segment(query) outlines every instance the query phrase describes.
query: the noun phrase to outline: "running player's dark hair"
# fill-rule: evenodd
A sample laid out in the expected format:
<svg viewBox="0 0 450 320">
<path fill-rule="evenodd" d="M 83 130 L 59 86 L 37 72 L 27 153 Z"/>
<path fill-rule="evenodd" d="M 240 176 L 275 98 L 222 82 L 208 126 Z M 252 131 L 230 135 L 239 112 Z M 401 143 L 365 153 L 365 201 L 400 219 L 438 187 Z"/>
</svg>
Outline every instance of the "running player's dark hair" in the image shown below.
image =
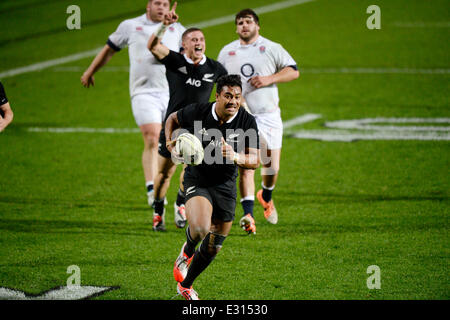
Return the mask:
<svg viewBox="0 0 450 320">
<path fill-rule="evenodd" d="M 184 31 L 184 33 L 182 35 L 182 39 L 184 42 L 185 37 L 189 34 L 196 31 L 199 31 L 203 33 L 203 32 L 200 28 L 192 27 Z"/>
<path fill-rule="evenodd" d="M 217 83 L 216 91 L 219 95 L 224 86 L 232 87 L 235 86 L 239 86 L 242 91 L 242 86 L 241 77 L 238 75 L 234 74 L 230 74 L 228 75 L 224 75 L 218 78 Z"/>
<path fill-rule="evenodd" d="M 246 9 L 242 10 L 236 14 L 235 20 L 235 24 L 237 25 L 237 21 L 242 18 L 249 16 L 252 16 L 257 25 L 259 25 L 259 18 L 257 14 L 251 9 Z"/>
</svg>

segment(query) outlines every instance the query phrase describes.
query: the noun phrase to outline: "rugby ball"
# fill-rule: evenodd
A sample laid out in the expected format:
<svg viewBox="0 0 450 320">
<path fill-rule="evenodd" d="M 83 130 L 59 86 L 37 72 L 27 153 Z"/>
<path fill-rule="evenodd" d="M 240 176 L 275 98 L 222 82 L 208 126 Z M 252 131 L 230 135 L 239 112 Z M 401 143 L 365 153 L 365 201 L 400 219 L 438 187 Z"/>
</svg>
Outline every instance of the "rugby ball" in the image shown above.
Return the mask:
<svg viewBox="0 0 450 320">
<path fill-rule="evenodd" d="M 204 154 L 204 150 L 201 142 L 195 135 L 188 133 L 183 133 L 177 137 L 175 146 L 175 150 L 182 158 L 184 163 L 190 165 L 198 165 L 203 162 Z"/>
</svg>

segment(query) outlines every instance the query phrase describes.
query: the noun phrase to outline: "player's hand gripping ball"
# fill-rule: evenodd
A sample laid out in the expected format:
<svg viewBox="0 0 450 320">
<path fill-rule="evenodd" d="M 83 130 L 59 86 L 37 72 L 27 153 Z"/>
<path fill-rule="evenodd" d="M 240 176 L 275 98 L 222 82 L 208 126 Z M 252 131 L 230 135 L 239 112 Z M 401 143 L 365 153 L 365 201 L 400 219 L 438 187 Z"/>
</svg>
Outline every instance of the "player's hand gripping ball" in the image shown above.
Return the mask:
<svg viewBox="0 0 450 320">
<path fill-rule="evenodd" d="M 201 142 L 195 135 L 188 133 L 184 133 L 177 137 L 175 147 L 175 152 L 182 157 L 184 163 L 190 165 L 197 165 L 203 162 L 204 154 L 204 150 Z"/>
</svg>

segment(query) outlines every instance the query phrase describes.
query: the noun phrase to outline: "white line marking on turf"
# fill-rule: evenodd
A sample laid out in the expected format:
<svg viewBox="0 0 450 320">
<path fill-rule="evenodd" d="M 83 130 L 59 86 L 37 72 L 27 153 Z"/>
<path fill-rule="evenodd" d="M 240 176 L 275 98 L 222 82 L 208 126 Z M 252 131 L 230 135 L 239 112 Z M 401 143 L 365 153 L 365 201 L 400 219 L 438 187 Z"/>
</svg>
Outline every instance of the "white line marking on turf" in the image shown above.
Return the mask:
<svg viewBox="0 0 450 320">
<path fill-rule="evenodd" d="M 103 48 L 101 47 L 95 49 L 60 58 L 50 60 L 18 68 L 0 72 L 0 79 L 30 72 L 39 71 L 54 66 L 64 64 L 68 62 L 80 60 L 89 57 L 94 56 Z M 262 14 L 271 12 L 314 1 L 316 0 L 289 0 L 268 5 L 253 9 L 259 14 Z M 186 26 L 188 28 L 194 26 L 201 28 L 206 28 L 234 21 L 236 15 L 228 15 L 222 17 L 201 22 L 200 22 Z"/>
<path fill-rule="evenodd" d="M 450 74 L 450 69 L 442 68 L 384 68 L 386 67 L 378 68 L 362 68 L 364 67 L 356 68 L 349 68 L 345 67 L 335 68 L 316 68 L 300 67 L 300 72 L 304 74 Z M 50 69 L 54 72 L 74 72 L 78 73 L 84 71 L 86 67 L 76 66 L 61 66 Z M 102 68 L 102 72 L 129 72 L 129 66 L 106 66 Z"/>
<path fill-rule="evenodd" d="M 260 7 L 253 9 L 258 15 L 262 14 L 276 11 L 291 7 L 302 4 L 315 1 L 316 0 L 288 0 L 290 1 L 285 1 L 272 4 Z M 219 25 L 235 21 L 235 14 L 229 15 L 193 24 L 186 26 L 186 28 L 192 27 L 205 28 Z"/>
<path fill-rule="evenodd" d="M 42 62 L 23 67 L 15 69 L 8 70 L 0 73 L 0 78 L 4 78 L 30 72 L 40 71 L 47 68 L 58 65 L 63 64 L 74 61 L 93 56 L 94 56 L 103 48 L 98 48 L 89 51 L 83 52 L 68 56 L 60 58 L 49 60 Z"/>
<path fill-rule="evenodd" d="M 440 134 L 436 132 L 424 132 L 420 133 L 410 132 L 385 132 L 381 131 L 375 132 L 361 132 L 361 133 L 344 130 L 299 130 L 290 136 L 301 139 L 308 139 L 326 141 L 350 142 L 360 140 L 411 140 L 434 141 L 450 141 L 450 134 Z"/>
<path fill-rule="evenodd" d="M 325 126 L 329 128 L 342 129 L 376 130 L 381 131 L 450 131 L 450 126 L 400 126 L 378 125 L 370 125 L 373 123 L 383 123 L 406 124 L 431 123 L 446 124 L 450 124 L 450 118 L 384 118 L 380 117 L 378 118 L 372 118 L 348 120 L 341 120 L 330 122 L 325 122 Z"/>
<path fill-rule="evenodd" d="M 331 68 L 300 68 L 300 72 L 315 74 L 379 74 L 450 74 L 450 68 L 368 68 L 364 67 L 352 68 L 343 67 Z"/>
<path fill-rule="evenodd" d="M 56 72 L 73 72 L 78 73 L 83 71 L 87 68 L 79 66 L 62 66 L 60 67 L 56 67 L 51 69 L 51 71 Z M 103 72 L 129 72 L 129 67 L 127 66 L 105 66 L 100 70 Z"/>
<path fill-rule="evenodd" d="M 426 22 L 419 21 L 415 22 L 397 22 L 392 24 L 392 26 L 396 27 L 405 28 L 448 28 L 450 27 L 450 23 L 449 21 L 437 22 Z"/>
<path fill-rule="evenodd" d="M 296 125 L 302 124 L 313 121 L 322 117 L 318 114 L 306 114 L 301 116 L 300 116 L 283 122 L 283 129 L 287 129 Z"/>
<path fill-rule="evenodd" d="M 349 142 L 359 140 L 410 140 L 433 141 L 450 141 L 450 126 L 412 126 L 370 125 L 374 123 L 415 124 L 422 123 L 429 123 L 450 124 L 450 118 L 380 118 L 372 118 L 348 120 L 341 120 L 329 122 L 325 122 L 325 127 L 332 128 L 339 130 L 302 130 L 292 133 L 290 136 L 301 139 L 310 139 L 324 141 L 334 141 Z M 350 131 L 351 129 L 360 131 Z"/>
<path fill-rule="evenodd" d="M 63 287 L 59 287 L 37 295 L 29 295 L 24 292 L 19 290 L 2 287 L 0 287 L 0 300 L 76 300 L 85 299 L 102 293 L 116 288 L 112 287 L 84 286 L 82 286 L 71 288 L 65 286 Z"/>
<path fill-rule="evenodd" d="M 101 133 L 114 134 L 139 133 L 141 129 L 137 128 L 98 128 L 76 127 L 31 127 L 26 129 L 28 132 L 47 133 Z M 303 124 L 321 118 L 321 115 L 313 114 L 306 114 L 283 122 L 283 127 L 286 129 L 299 124 Z"/>
<path fill-rule="evenodd" d="M 140 132 L 140 128 L 94 128 L 78 127 L 66 128 L 62 127 L 58 128 L 57 127 L 51 128 L 31 127 L 26 130 L 29 132 L 37 132 L 60 133 L 106 133 L 110 134 L 117 133 L 136 133 Z"/>
</svg>

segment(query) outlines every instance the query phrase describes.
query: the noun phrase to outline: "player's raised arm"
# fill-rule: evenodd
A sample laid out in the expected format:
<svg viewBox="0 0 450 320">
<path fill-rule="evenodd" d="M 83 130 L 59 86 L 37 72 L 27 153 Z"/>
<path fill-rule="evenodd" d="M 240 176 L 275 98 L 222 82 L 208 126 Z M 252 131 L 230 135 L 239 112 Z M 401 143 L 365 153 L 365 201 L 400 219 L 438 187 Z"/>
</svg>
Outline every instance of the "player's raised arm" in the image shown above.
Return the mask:
<svg viewBox="0 0 450 320">
<path fill-rule="evenodd" d="M 175 11 L 176 10 L 177 2 L 175 2 L 172 8 L 169 13 L 165 14 L 164 19 L 162 23 L 158 28 L 152 35 L 147 43 L 147 47 L 158 60 L 162 59 L 168 55 L 170 51 L 166 46 L 161 43 L 161 41 L 168 26 L 178 21 L 178 16 Z"/>
</svg>

